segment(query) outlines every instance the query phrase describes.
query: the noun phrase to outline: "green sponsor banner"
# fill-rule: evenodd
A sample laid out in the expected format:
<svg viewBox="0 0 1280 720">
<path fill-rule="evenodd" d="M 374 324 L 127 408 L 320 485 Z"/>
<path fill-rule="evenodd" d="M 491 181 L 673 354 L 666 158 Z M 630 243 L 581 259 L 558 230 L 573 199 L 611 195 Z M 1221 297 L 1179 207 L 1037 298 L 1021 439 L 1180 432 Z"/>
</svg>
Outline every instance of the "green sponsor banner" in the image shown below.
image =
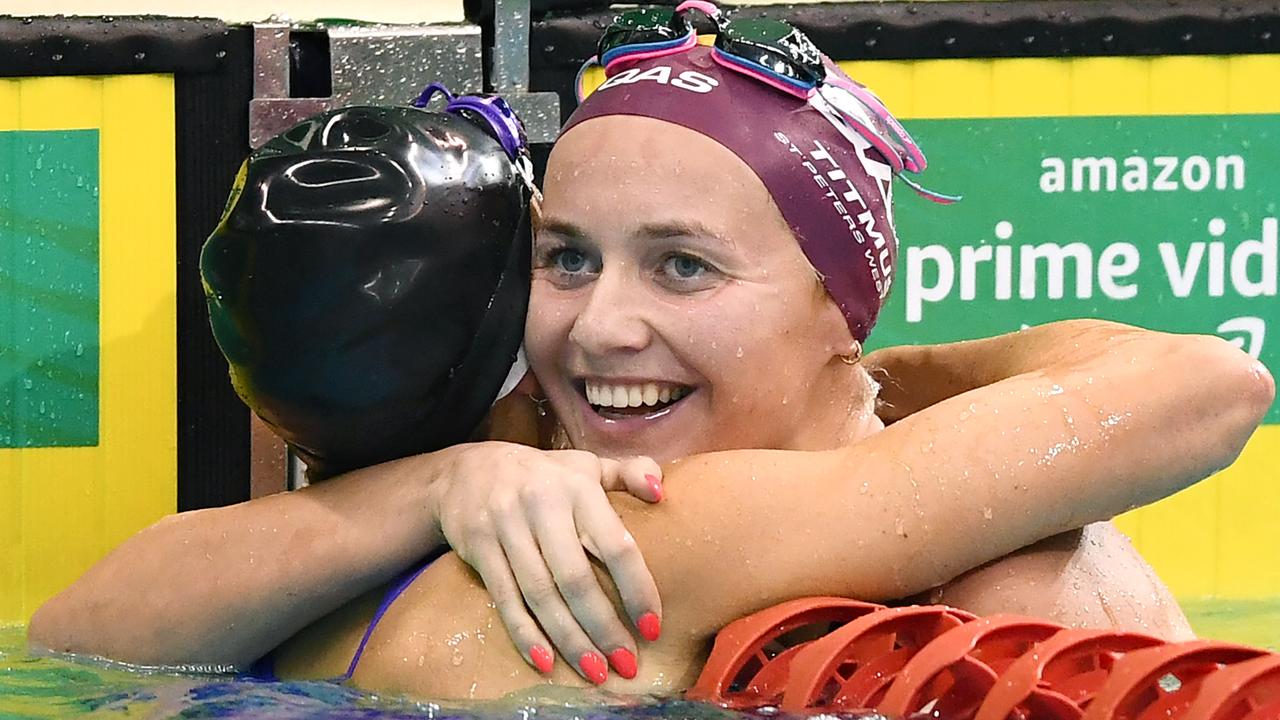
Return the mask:
<svg viewBox="0 0 1280 720">
<path fill-rule="evenodd" d="M 1167 331 L 1214 334 L 1227 338 L 1277 372 L 1280 367 L 1280 313 L 1277 291 L 1277 204 L 1280 200 L 1280 115 L 1202 115 L 996 119 L 918 120 L 907 124 L 931 163 L 923 179 L 931 189 L 962 194 L 965 199 L 952 206 L 939 206 L 916 196 L 899 183 L 895 191 L 901 245 L 895 287 L 872 339 L 876 345 L 933 343 L 992 335 L 1063 318 L 1099 317 Z M 1265 422 L 1280 423 L 1280 406 L 1273 406 Z"/>
<path fill-rule="evenodd" d="M 99 138 L 97 130 L 0 132 L 0 448 L 91 446 L 99 444 Z"/>
</svg>

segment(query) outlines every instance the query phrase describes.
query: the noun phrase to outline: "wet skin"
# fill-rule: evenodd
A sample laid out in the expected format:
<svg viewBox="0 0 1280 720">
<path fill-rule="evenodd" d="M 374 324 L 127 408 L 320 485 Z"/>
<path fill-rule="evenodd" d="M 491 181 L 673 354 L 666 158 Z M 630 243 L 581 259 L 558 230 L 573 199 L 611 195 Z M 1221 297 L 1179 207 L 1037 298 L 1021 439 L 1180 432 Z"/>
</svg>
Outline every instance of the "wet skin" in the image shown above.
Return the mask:
<svg viewBox="0 0 1280 720">
<path fill-rule="evenodd" d="M 662 640 L 641 646 L 640 676 L 633 681 L 609 680 L 611 690 L 676 691 L 691 683 L 714 628 L 742 614 L 796 594 L 837 593 L 884 601 L 939 584 L 1017 547 L 999 549 L 1000 524 L 1039 523 L 1011 510 L 1006 488 L 1024 464 L 1008 455 L 1065 443 L 1085 448 L 1043 465 L 1047 477 L 1085 460 L 1113 436 L 1099 427 L 1061 428 L 1032 418 L 1038 413 L 1060 414 L 1052 386 L 1040 379 L 1035 402 L 1007 391 L 993 401 L 1006 415 L 975 413 L 970 421 L 904 420 L 912 429 L 879 431 L 864 374 L 839 360 L 851 341 L 839 314 L 823 293 L 761 184 L 744 165 L 704 137 L 645 118 L 609 118 L 582 124 L 559 142 L 548 170 L 543 226 L 536 239 L 534 285 L 525 341 L 535 370 L 573 445 L 613 456 L 645 451 L 667 461 L 693 454 L 748 447 L 811 450 L 806 459 L 751 455 L 733 481 L 710 494 L 695 483 L 682 499 L 679 473 L 705 466 L 671 465 L 671 495 L 663 506 L 643 508 L 623 497 L 616 500 L 668 599 Z M 507 640 L 479 581 L 458 558 L 447 555 L 425 572 L 382 620 L 354 678 L 362 686 L 430 695 L 489 696 L 543 682 L 583 683 L 562 661 L 550 678 L 531 670 Z M 1077 625 L 1130 627 L 1177 638 L 1188 634 L 1185 621 L 1156 578 L 1115 529 L 1102 525 L 1060 536 L 978 569 L 939 591 L 938 598 L 985 612 L 1011 608 Z M 372 611 L 372 596 L 305 632 L 283 650 L 283 669 L 304 676 L 329 676 L 344 669 Z M 691 389 L 684 398 L 659 414 L 622 415 L 591 404 L 587 383 L 610 385 L 670 384 Z M 921 543 L 906 567 L 893 559 L 856 572 L 868 557 L 842 559 L 813 551 L 814 544 L 848 529 L 850 516 L 859 518 L 858 551 L 894 559 L 903 542 Z M 866 487 L 838 520 L 803 513 L 787 518 L 791 495 L 835 493 L 822 482 L 834 476 L 846 488 Z M 989 493 L 982 538 L 946 519 L 948 511 Z M 832 459 L 864 445 L 872 458 L 849 469 Z M 993 426 L 1045 426 L 990 444 Z M 987 470 L 944 481 L 949 466 L 958 473 L 969 456 Z M 909 484 L 882 487 L 886 477 L 904 468 Z M 764 534 L 761 529 L 780 525 L 804 529 L 797 534 Z M 926 423 L 928 441 L 904 440 Z M 849 583 L 842 573 L 851 572 L 870 584 Z M 697 196 L 699 212 L 689 213 L 687 198 Z M 947 456 L 929 456 L 936 440 Z M 717 159 L 714 163 L 688 163 L 690 157 Z"/>
</svg>

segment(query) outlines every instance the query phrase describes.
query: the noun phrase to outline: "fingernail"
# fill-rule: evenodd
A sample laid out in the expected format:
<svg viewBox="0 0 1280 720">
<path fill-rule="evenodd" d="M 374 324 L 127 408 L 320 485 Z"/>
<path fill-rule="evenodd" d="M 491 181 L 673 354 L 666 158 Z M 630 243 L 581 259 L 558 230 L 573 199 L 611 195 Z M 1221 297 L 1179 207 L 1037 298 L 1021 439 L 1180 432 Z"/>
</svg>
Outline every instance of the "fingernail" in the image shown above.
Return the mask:
<svg viewBox="0 0 1280 720">
<path fill-rule="evenodd" d="M 530 648 L 529 652 L 530 658 L 537 669 L 544 674 L 550 673 L 553 667 L 553 658 L 550 652 L 544 646 L 536 645 Z"/>
<path fill-rule="evenodd" d="M 648 483 L 652 493 L 658 502 L 662 501 L 663 495 L 661 480 L 657 476 L 650 474 L 646 474 L 644 477 Z"/>
<path fill-rule="evenodd" d="M 646 640 L 651 642 L 655 641 L 659 638 L 661 630 L 661 622 L 654 612 L 645 612 L 637 621 L 637 627 L 642 636 Z"/>
<path fill-rule="evenodd" d="M 597 685 L 603 684 L 607 678 L 607 668 L 604 659 L 596 653 L 592 652 L 587 652 L 582 655 L 579 662 L 579 666 L 586 677 L 593 683 Z"/>
<path fill-rule="evenodd" d="M 617 671 L 619 675 L 626 679 L 631 679 L 637 676 L 637 664 L 636 657 L 628 650 L 624 648 L 619 648 L 612 652 L 609 656 L 610 665 Z"/>
</svg>

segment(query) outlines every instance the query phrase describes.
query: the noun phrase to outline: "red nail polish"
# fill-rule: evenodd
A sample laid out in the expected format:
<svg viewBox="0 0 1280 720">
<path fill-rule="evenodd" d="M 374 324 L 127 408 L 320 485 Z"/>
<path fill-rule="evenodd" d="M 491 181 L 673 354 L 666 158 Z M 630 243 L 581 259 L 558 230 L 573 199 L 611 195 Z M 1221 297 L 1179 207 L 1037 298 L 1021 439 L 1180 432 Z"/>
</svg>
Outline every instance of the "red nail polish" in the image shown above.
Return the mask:
<svg viewBox="0 0 1280 720">
<path fill-rule="evenodd" d="M 530 648 L 529 652 L 530 658 L 536 667 L 541 673 L 546 674 L 551 672 L 553 665 L 553 658 L 550 652 L 545 648 L 539 645 L 535 645 Z"/>
<path fill-rule="evenodd" d="M 646 474 L 645 478 L 655 498 L 659 503 L 663 498 L 663 491 L 661 481 L 657 476 L 650 474 Z"/>
<path fill-rule="evenodd" d="M 603 684 L 607 678 L 607 668 L 604 659 L 596 653 L 592 652 L 587 652 L 582 655 L 579 662 L 579 666 L 588 680 L 597 685 Z"/>
<path fill-rule="evenodd" d="M 637 676 L 637 664 L 636 657 L 628 650 L 624 648 L 619 648 L 612 652 L 609 656 L 610 665 L 617 671 L 620 676 L 626 679 L 631 679 Z"/>
<path fill-rule="evenodd" d="M 652 612 L 646 612 L 637 620 L 637 627 L 644 639 L 651 642 L 655 641 L 659 638 L 661 631 L 661 620 Z"/>
</svg>

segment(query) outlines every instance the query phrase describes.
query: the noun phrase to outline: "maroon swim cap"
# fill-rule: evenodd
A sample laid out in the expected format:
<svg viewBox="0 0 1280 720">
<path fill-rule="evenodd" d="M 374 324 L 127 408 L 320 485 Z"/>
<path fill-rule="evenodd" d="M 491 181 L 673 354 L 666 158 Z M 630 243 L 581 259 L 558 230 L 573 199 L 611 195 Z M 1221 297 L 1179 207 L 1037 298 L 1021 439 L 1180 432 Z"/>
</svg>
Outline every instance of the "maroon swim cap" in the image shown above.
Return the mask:
<svg viewBox="0 0 1280 720">
<path fill-rule="evenodd" d="M 880 154 L 858 135 L 850 141 L 817 108 L 752 78 L 725 69 L 713 60 L 709 48 L 700 46 L 685 52 L 641 61 L 614 75 L 583 101 L 565 125 L 563 133 L 591 118 L 613 115 L 643 116 L 674 123 L 709 137 L 733 152 L 760 178 L 846 320 L 853 337 L 861 342 L 867 338 L 891 286 L 898 247 L 891 209 L 892 170 Z"/>
</svg>

